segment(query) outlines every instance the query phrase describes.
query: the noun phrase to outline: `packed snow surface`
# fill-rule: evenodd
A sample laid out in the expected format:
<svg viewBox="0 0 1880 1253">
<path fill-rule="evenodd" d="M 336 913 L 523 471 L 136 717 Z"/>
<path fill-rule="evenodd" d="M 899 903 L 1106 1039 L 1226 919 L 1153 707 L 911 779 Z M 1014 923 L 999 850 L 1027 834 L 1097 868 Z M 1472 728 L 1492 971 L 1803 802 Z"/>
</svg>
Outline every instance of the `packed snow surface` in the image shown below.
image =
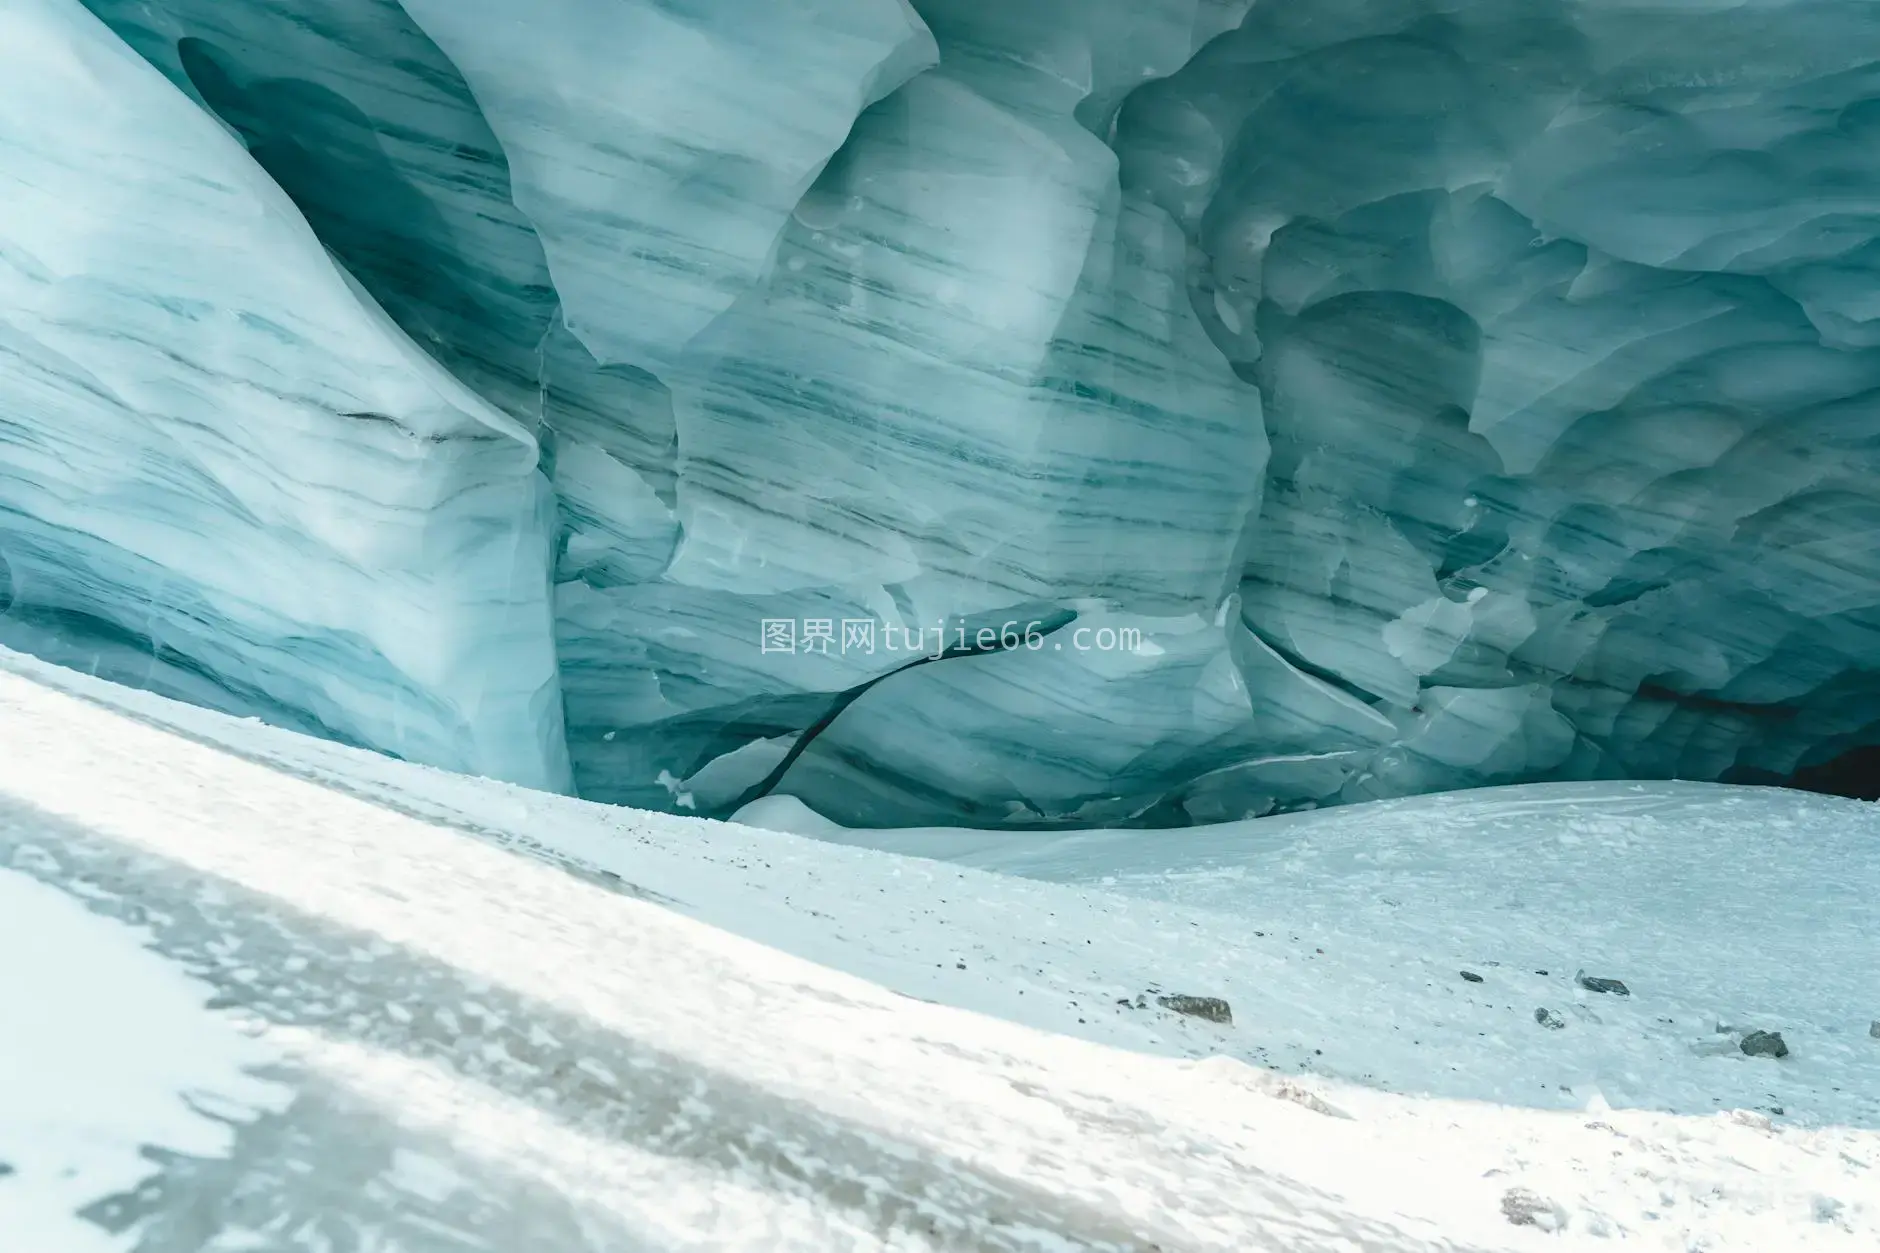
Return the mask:
<svg viewBox="0 0 1880 1253">
<path fill-rule="evenodd" d="M 1783 792 L 1617 787 L 1445 797 L 1150 838 L 1084 833 L 1040 839 L 963 832 L 791 834 L 596 806 L 410 766 L 133 692 L 0 654 L 0 983 L 27 991 L 0 1019 L 0 1056 L 32 1063 L 0 1075 L 0 1231 L 36 1223 L 33 1251 L 257 1249 L 1073 1249 L 1186 1250 L 1869 1249 L 1880 1232 L 1880 979 L 1872 946 L 1880 891 L 1880 822 L 1866 806 Z M 1224 997 L 1232 1023 L 1176 1013 L 1161 997 Z M 1780 1060 L 1743 1054 L 1744 1032 L 1781 1030 L 1791 1052 Z M 1576 986 L 1579 969 L 1627 984 L 1625 996 Z M 855 846 L 900 841 L 918 857 Z"/>
</svg>

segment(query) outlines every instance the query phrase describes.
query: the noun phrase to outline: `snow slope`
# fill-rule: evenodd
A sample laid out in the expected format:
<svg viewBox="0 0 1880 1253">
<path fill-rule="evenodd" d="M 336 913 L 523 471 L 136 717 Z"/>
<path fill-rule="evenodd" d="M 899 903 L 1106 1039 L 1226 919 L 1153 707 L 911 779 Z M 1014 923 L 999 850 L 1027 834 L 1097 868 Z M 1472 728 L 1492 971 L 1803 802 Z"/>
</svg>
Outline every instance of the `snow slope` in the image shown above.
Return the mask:
<svg viewBox="0 0 1880 1253">
<path fill-rule="evenodd" d="M 132 1188 L 150 1171 L 138 1154 L 145 1143 L 206 1156 L 225 1156 L 234 1145 L 228 1126 L 191 1108 L 211 1098 L 258 1113 L 275 1094 L 244 1070 L 275 1060 L 268 1049 L 202 1009 L 202 995 L 179 969 L 139 946 L 135 932 L 95 917 L 73 898 L 24 874 L 0 873 L 0 919 L 10 960 L 0 960 L 0 1082 L 0 1163 L 0 1228 L 9 1250 L 103 1250 L 113 1247 L 102 1231 L 74 1221 L 74 1211 L 108 1194 Z"/>
<path fill-rule="evenodd" d="M 1556 1249 L 1867 1249 L 1880 1233 L 1880 1040 L 1869 1040 L 1880 859 L 1867 811 L 1802 797 L 1706 792 L 1601 828 L 1582 816 L 1581 844 L 1507 841 L 1507 829 L 1559 825 L 1488 797 L 1430 802 L 1447 845 L 1415 839 L 1423 820 L 1401 806 L 1189 835 L 1029 841 L 1013 876 L 770 832 L 600 807 L 413 767 L 176 705 L 0 653 L 0 978 L 9 989 L 52 948 L 75 1005 L 117 1000 L 131 959 L 184 968 L 137 1042 L 208 1038 L 174 1074 L 153 1063 L 141 1120 L 78 1094 L 57 1109 L 110 1128 L 101 1142 L 45 1140 L 0 1085 L 0 1232 L 30 1205 L 94 1208 L 30 1251 L 328 1248 L 348 1226 L 356 1245 L 389 1249 Z M 1715 1052 L 1710 1009 L 1784 1031 L 1796 1053 L 1782 1063 Z M 4 1013 L 0 1057 L 43 1056 L 70 1015 Z M 1160 1009 L 1148 990 L 1228 997 L 1236 1022 L 1219 1026 Z M 1633 984 L 1626 1000 L 1572 992 L 1570 962 Z M 134 1189 L 109 1159 L 112 1139 L 157 1146 Z M 1505 908 L 1504 879 L 1557 886 L 1532 912 Z M 1538 1225 L 1514 1225 L 1504 1212 L 1512 1189 L 1534 1194 Z M 1664 952 L 1640 953 L 1652 899 L 1662 899 Z M 1724 802 L 1750 802 L 1753 833 L 1731 837 Z M 163 1103 L 165 1087 L 210 1094 L 177 1113 Z M 1627 871 L 1655 875 L 1662 894 L 1624 888 Z M 1615 846 L 1678 836 L 1655 857 Z M 1568 1022 L 1552 1032 L 1531 1019 L 1544 1004 Z M 1810 879 L 1826 885 L 1801 901 L 1780 894 Z M 273 1057 L 262 1086 L 241 1070 Z"/>
<path fill-rule="evenodd" d="M 1395 800 L 1173 832 L 1097 831 L 1023 837 L 959 830 L 841 831 L 784 797 L 761 801 L 745 818 L 815 836 L 1150 901 L 1149 915 L 1204 914 L 1214 954 L 1189 957 L 1188 975 L 1286 1028 L 1261 1029 L 1272 1061 L 1398 1087 L 1542 1106 L 1581 1107 L 1595 1090 L 1614 1104 L 1696 1113 L 1733 1105 L 1776 1109 L 1795 1120 L 1880 1126 L 1880 1044 L 1868 1032 L 1880 1009 L 1880 805 L 1783 790 L 1680 783 L 1524 785 Z M 1780 1068 L 1750 1063 L 1733 1047 L 1714 1051 L 1719 1027 L 1780 1030 L 1796 1053 Z M 1573 981 L 1579 971 L 1627 983 L 1629 997 L 1590 993 Z M 1570 1030 L 1537 1030 L 1533 1012 L 1546 1007 L 1568 1018 Z M 1479 986 L 1460 978 L 1462 968 L 1485 977 Z M 1487 1049 L 1453 1037 L 1494 1040 Z"/>
</svg>

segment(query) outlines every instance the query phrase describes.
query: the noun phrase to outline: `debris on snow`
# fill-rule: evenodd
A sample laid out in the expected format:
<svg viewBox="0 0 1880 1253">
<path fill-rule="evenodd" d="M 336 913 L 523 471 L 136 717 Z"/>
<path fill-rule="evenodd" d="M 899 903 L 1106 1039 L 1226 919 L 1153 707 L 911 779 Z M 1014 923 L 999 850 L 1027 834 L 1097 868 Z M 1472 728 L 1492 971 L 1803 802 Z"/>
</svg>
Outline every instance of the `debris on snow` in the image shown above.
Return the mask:
<svg viewBox="0 0 1880 1253">
<path fill-rule="evenodd" d="M 1774 1032 L 1758 1030 L 1748 1033 L 1742 1040 L 1739 1046 L 1743 1053 L 1750 1056 L 1765 1056 L 1778 1059 L 1788 1056 L 1790 1052 L 1780 1032 Z"/>
<path fill-rule="evenodd" d="M 1611 994 L 1621 996 L 1631 996 L 1630 990 L 1622 980 L 1589 976 L 1583 971 L 1576 973 L 1575 980 L 1577 985 L 1589 991 L 1602 994 Z"/>
<path fill-rule="evenodd" d="M 1231 1026 L 1233 1021 L 1231 1007 L 1227 1001 L 1213 997 L 1181 995 L 1157 996 L 1158 1005 L 1177 1013 Z"/>
<path fill-rule="evenodd" d="M 1515 1188 L 1505 1192 L 1501 1201 L 1502 1212 L 1510 1223 L 1517 1226 L 1531 1226 L 1550 1232 L 1559 1230 L 1564 1224 L 1564 1217 L 1553 1204 L 1527 1189 Z"/>
</svg>

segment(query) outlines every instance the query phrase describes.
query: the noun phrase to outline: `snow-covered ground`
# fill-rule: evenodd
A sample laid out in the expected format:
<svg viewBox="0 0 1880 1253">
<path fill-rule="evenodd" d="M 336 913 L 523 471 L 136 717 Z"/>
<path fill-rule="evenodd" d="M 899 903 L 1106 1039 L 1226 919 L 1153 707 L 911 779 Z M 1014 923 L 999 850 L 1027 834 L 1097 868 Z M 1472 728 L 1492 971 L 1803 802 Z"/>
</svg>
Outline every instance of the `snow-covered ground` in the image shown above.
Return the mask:
<svg viewBox="0 0 1880 1253">
<path fill-rule="evenodd" d="M 1404 799 L 1175 832 L 1102 831 L 1027 837 L 960 831 L 840 832 L 784 797 L 758 803 L 746 821 L 1152 902 L 1129 911 L 1136 919 L 1198 919 L 1209 939 L 1183 949 L 1181 976 L 1249 1011 L 1237 1036 L 1249 1059 L 1407 1090 L 1558 1108 L 1583 1108 L 1596 1095 L 1614 1105 L 1699 1113 L 1734 1107 L 1759 1108 L 1792 1123 L 1880 1126 L 1880 1042 L 1868 1034 L 1880 1011 L 1880 806 L 1784 790 L 1693 784 L 1604 783 L 1513 787 Z M 1781 1031 L 1794 1053 L 1781 1067 L 1750 1061 L 1720 1029 Z M 1623 981 L 1630 995 L 1592 993 L 1574 982 L 1577 973 Z M 1544 1008 L 1569 1025 L 1542 1031 L 1534 1017 Z"/>
<path fill-rule="evenodd" d="M 1802 794 L 1678 786 L 1526 789 L 1400 802 L 1192 832 L 987 837 L 955 832 L 787 834 L 594 806 L 404 765 L 172 704 L 0 653 L 0 1250 L 251 1250 L 925 1249 L 1334 1250 L 1637 1248 L 1689 1251 L 1873 1249 L 1880 1238 L 1880 811 Z M 1781 1030 L 1788 1058 L 1747 1057 L 1720 1028 Z M 1158 995 L 1225 997 L 1231 1026 L 1171 1012 Z M 1579 970 L 1627 983 L 1629 997 L 1577 988 Z M 776 801 L 752 818 L 789 827 L 815 824 Z"/>
</svg>

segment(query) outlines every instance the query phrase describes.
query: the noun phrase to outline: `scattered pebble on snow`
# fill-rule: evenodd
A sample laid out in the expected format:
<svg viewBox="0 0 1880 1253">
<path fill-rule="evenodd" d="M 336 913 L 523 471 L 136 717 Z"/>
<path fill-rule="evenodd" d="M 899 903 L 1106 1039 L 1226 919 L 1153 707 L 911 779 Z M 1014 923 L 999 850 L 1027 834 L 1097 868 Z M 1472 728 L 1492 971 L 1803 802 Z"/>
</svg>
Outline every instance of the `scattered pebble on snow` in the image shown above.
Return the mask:
<svg viewBox="0 0 1880 1253">
<path fill-rule="evenodd" d="M 1527 1189 L 1513 1188 L 1504 1193 L 1501 1202 L 1501 1210 L 1510 1223 L 1519 1226 L 1532 1226 L 1547 1231 L 1557 1231 L 1563 1224 L 1561 1215 L 1554 1205 Z"/>
<path fill-rule="evenodd" d="M 1765 1056 L 1779 1059 L 1788 1056 L 1790 1052 L 1780 1032 L 1774 1032 L 1758 1030 L 1748 1033 L 1742 1040 L 1739 1047 L 1744 1054 L 1751 1056 Z"/>
<path fill-rule="evenodd" d="M 1158 1004 L 1177 1013 L 1231 1026 L 1233 1020 L 1231 1008 L 1228 1002 L 1219 998 L 1182 995 L 1171 995 L 1157 997 Z"/>
<path fill-rule="evenodd" d="M 1592 992 L 1622 996 L 1630 996 L 1630 990 L 1622 980 L 1589 976 L 1582 970 L 1575 975 L 1575 982 L 1581 987 Z"/>
</svg>

